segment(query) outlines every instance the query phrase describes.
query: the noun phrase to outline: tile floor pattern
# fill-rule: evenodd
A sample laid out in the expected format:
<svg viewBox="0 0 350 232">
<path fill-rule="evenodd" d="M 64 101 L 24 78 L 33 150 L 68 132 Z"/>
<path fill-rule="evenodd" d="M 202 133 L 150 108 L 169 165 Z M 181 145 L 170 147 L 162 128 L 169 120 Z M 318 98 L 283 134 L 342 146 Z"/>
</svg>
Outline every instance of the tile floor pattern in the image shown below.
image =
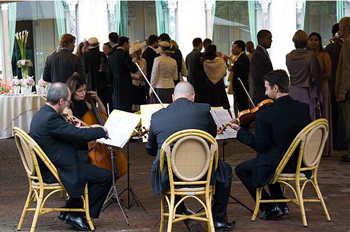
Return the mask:
<svg viewBox="0 0 350 232">
<path fill-rule="evenodd" d="M 235 232 L 255 231 L 253 232 L 266 231 L 272 232 L 283 231 L 318 232 L 328 231 L 337 232 L 350 232 L 350 163 L 340 163 L 340 152 L 335 152 L 334 157 L 326 157 L 322 159 L 319 174 L 319 184 L 332 219 L 331 223 L 326 221 L 320 204 L 306 204 L 306 210 L 309 227 L 303 229 L 298 206 L 293 204 L 289 204 L 291 214 L 277 221 L 264 221 L 257 219 L 255 223 L 250 221 L 251 213 L 236 203 L 231 202 L 228 207 L 228 218 L 237 221 Z M 131 182 L 132 188 L 146 209 L 146 213 L 139 207 L 135 206 L 126 211 L 131 226 L 127 226 L 118 206 L 114 203 L 102 213 L 99 219 L 93 220 L 98 232 L 141 231 L 149 232 L 158 231 L 159 223 L 155 228 L 151 228 L 159 217 L 160 203 L 158 198 L 153 197 L 151 187 L 150 169 L 154 158 L 145 153 L 145 144 L 139 142 L 130 143 L 131 175 Z M 6 232 L 15 231 L 25 202 L 28 185 L 26 175 L 13 139 L 0 140 L 0 232 Z M 226 161 L 234 167 L 241 162 L 252 158 L 256 155 L 251 149 L 234 140 L 230 140 L 225 150 Z M 63 223 L 56 217 L 57 213 L 51 213 L 39 217 L 36 232 L 76 231 L 71 227 Z M 254 208 L 254 202 L 250 197 L 242 184 L 234 176 L 231 193 L 235 197 L 250 207 Z M 23 225 L 22 231 L 29 231 L 34 213 L 28 213 Z M 184 224 L 181 222 L 174 225 L 173 231 L 186 232 L 187 230 Z M 64 205 L 64 200 L 58 196 L 53 198 L 52 206 L 59 206 Z M 126 187 L 126 176 L 117 181 L 119 191 Z M 125 194 L 121 196 L 125 203 L 127 199 Z M 308 187 L 306 193 L 312 193 Z"/>
</svg>

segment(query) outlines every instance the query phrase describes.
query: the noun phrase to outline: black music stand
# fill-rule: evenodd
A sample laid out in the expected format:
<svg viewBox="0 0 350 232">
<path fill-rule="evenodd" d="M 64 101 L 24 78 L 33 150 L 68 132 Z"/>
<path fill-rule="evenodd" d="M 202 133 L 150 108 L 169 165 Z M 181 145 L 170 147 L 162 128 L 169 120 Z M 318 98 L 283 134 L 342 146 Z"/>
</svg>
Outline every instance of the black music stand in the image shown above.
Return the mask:
<svg viewBox="0 0 350 232">
<path fill-rule="evenodd" d="M 255 212 L 247 206 L 236 198 L 230 194 L 230 196 L 229 197 L 234 200 L 234 203 L 238 203 L 239 204 L 248 210 L 252 213 Z M 222 156 L 224 162 L 225 160 L 225 147 L 227 144 L 228 142 L 226 137 L 222 142 Z"/>
<path fill-rule="evenodd" d="M 127 192 L 127 205 L 122 204 L 128 209 L 129 209 L 135 205 L 135 204 L 139 207 L 141 206 L 143 210 L 147 213 L 146 209 L 145 209 L 140 200 L 139 200 L 134 192 L 131 187 L 130 182 L 130 165 L 131 167 L 130 158 L 129 141 L 127 144 L 127 182 L 127 186 L 124 190 L 123 189 L 119 195 L 120 196 L 125 192 Z M 132 196 L 132 200 L 131 198 Z"/>
<path fill-rule="evenodd" d="M 115 147 L 111 146 L 107 147 L 110 149 L 111 153 L 111 158 L 112 172 L 112 176 L 113 182 L 108 194 L 104 203 L 104 207 L 102 211 L 103 211 L 109 207 L 113 202 L 117 202 L 119 206 L 127 224 L 128 226 L 129 224 L 129 222 L 127 218 L 128 217 L 125 212 L 122 205 L 117 191 L 115 174 L 116 168 L 115 170 L 116 164 L 116 158 L 115 151 Z"/>
</svg>

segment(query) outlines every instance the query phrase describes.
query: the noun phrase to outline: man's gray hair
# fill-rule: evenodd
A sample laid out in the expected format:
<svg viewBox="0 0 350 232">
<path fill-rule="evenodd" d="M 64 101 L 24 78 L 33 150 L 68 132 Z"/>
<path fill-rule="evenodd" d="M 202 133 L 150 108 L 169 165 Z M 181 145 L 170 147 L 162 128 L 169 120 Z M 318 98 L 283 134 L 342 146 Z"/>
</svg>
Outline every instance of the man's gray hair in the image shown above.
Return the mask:
<svg viewBox="0 0 350 232">
<path fill-rule="evenodd" d="M 343 25 L 345 30 L 350 32 L 350 17 L 343 17 L 339 22 L 340 25 Z"/>
<path fill-rule="evenodd" d="M 56 105 L 59 101 L 61 99 L 66 99 L 67 101 L 69 93 L 66 84 L 58 82 L 53 84 L 52 84 L 48 91 L 47 96 L 47 102 L 52 103 L 50 104 Z"/>
<path fill-rule="evenodd" d="M 194 89 L 192 85 L 188 82 L 179 82 L 176 86 L 174 92 L 175 97 L 184 96 L 189 97 L 193 95 L 194 93 Z"/>
</svg>

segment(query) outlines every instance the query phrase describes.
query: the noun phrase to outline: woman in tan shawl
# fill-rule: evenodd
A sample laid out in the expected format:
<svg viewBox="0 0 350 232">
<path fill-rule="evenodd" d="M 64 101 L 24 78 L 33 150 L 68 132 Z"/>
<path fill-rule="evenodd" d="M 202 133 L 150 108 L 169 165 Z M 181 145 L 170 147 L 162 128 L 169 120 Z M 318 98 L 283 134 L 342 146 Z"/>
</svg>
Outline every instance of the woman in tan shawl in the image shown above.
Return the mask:
<svg viewBox="0 0 350 232">
<path fill-rule="evenodd" d="M 226 75 L 226 67 L 224 59 L 221 57 L 217 57 L 216 52 L 216 45 L 208 45 L 203 56 L 204 60 L 204 70 L 209 80 L 207 86 L 207 93 L 208 103 L 212 106 L 217 107 L 221 106 L 225 109 L 230 109 L 230 107 L 228 99 L 225 88 L 224 79 L 223 77 Z"/>
</svg>

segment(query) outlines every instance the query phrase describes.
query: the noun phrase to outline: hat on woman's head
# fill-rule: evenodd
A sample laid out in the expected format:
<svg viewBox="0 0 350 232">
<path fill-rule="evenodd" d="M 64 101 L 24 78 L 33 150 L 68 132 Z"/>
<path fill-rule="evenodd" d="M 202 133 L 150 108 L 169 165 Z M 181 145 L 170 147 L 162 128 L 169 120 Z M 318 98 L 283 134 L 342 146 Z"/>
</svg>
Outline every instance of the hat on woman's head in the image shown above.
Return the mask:
<svg viewBox="0 0 350 232">
<path fill-rule="evenodd" d="M 88 49 L 92 49 L 98 47 L 100 43 L 99 42 L 97 38 L 95 37 L 90 37 L 87 42 L 88 42 Z"/>
<path fill-rule="evenodd" d="M 170 50 L 170 43 L 166 41 L 161 41 L 160 43 L 159 41 L 159 45 L 161 49 L 162 54 L 163 53 L 174 53 L 174 52 Z"/>
<path fill-rule="evenodd" d="M 146 42 L 140 43 L 139 40 L 138 40 L 134 41 L 134 42 L 130 44 L 129 53 L 130 54 L 132 54 L 141 49 L 146 45 Z"/>
</svg>

